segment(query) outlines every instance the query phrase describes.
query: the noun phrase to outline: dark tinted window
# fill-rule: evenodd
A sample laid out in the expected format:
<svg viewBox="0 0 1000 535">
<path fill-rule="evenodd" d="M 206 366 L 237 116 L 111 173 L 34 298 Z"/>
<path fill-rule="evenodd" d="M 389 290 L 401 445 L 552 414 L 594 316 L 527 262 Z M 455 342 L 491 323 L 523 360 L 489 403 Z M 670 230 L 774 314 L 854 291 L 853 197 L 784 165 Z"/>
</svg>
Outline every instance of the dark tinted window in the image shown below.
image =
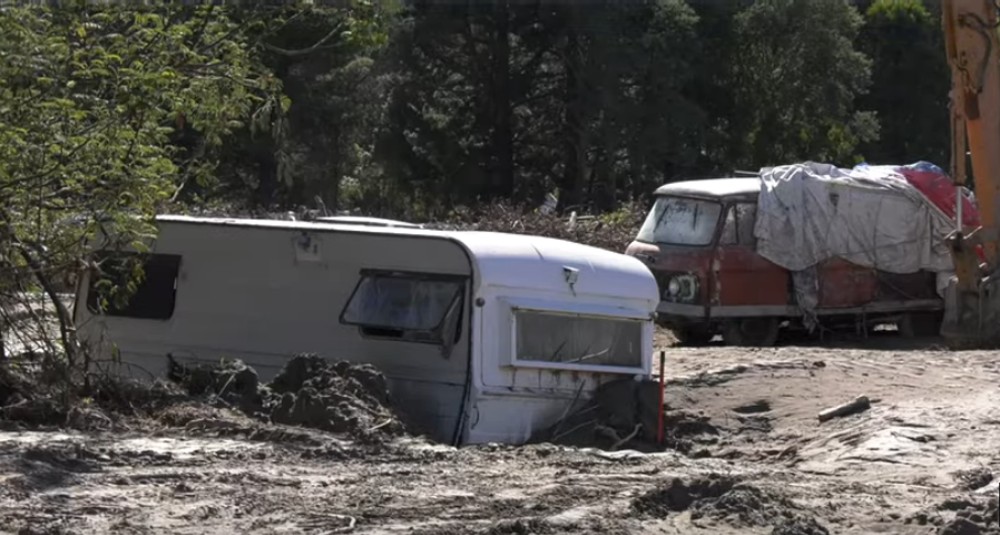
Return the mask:
<svg viewBox="0 0 1000 535">
<path fill-rule="evenodd" d="M 733 206 L 736 214 L 736 219 L 738 239 L 738 243 L 742 245 L 755 246 L 756 242 L 754 235 L 754 230 L 756 215 L 756 205 L 749 203 L 739 203 Z"/>
<path fill-rule="evenodd" d="M 369 271 L 362 273 L 362 278 L 341 314 L 341 323 L 358 326 L 365 335 L 421 342 L 442 344 L 452 336 L 457 340 L 460 334 L 462 313 L 461 309 L 464 281 L 462 277 L 422 274 Z"/>
<path fill-rule="evenodd" d="M 105 314 L 111 316 L 164 320 L 172 317 L 175 306 L 177 283 L 181 258 L 180 255 L 115 253 L 111 255 L 105 255 L 100 261 L 102 274 L 92 277 L 87 300 L 88 309 L 95 314 Z M 137 284 L 134 292 L 128 292 L 125 288 L 136 265 L 142 265 L 142 275 Z"/>
</svg>

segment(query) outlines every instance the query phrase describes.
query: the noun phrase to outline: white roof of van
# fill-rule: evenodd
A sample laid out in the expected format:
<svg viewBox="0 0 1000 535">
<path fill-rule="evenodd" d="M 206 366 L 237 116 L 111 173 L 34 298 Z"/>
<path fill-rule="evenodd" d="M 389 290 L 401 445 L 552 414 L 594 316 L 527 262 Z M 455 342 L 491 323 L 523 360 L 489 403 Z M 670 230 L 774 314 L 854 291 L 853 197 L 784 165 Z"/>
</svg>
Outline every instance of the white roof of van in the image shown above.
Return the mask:
<svg viewBox="0 0 1000 535">
<path fill-rule="evenodd" d="M 655 191 L 655 195 L 665 195 L 672 194 L 679 195 L 688 194 L 711 197 L 724 197 L 734 195 L 741 195 L 756 194 L 760 192 L 762 182 L 759 177 L 740 177 L 738 178 L 721 178 L 683 181 L 666 184 L 660 187 Z"/>
<path fill-rule="evenodd" d="M 232 218 L 220 218 L 162 215 L 157 217 L 158 223 L 176 223 L 235 226 L 241 227 L 362 233 L 385 235 L 439 237 L 457 242 L 467 250 L 475 263 L 483 285 L 528 289 L 549 290 L 553 288 L 567 288 L 562 267 L 578 269 L 578 279 L 574 287 L 577 294 L 610 296 L 615 298 L 648 300 L 650 309 L 654 311 L 659 299 L 657 283 L 649 270 L 638 258 L 574 242 L 532 235 L 476 231 L 451 231 L 314 222 Z"/>
</svg>

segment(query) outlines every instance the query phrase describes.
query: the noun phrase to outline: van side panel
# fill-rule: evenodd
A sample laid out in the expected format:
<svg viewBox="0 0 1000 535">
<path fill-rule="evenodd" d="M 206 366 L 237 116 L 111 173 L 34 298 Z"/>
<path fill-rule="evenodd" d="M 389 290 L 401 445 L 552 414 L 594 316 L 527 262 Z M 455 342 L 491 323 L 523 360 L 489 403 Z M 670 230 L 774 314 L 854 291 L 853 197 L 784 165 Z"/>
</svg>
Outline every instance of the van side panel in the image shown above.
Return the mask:
<svg viewBox="0 0 1000 535">
<path fill-rule="evenodd" d="M 332 360 L 347 360 L 376 364 L 386 375 L 397 404 L 420 428 L 439 440 L 450 441 L 461 406 L 469 359 L 472 268 L 462 245 L 445 239 L 323 231 L 308 231 L 308 247 L 302 247 L 303 231 L 290 229 L 265 229 L 223 225 L 163 223 L 153 252 L 182 254 L 174 313 L 167 321 L 91 315 L 84 305 L 78 306 L 81 336 L 109 353 L 108 341 L 116 342 L 124 358 L 159 376 L 165 375 L 168 352 L 180 361 L 211 362 L 223 357 L 240 358 L 257 369 L 262 381 L 271 379 L 292 355 L 312 351 Z M 340 315 L 358 283 L 361 269 L 389 269 L 466 276 L 460 334 L 449 357 L 442 356 L 440 345 L 367 337 L 355 326 L 340 324 Z"/>
</svg>

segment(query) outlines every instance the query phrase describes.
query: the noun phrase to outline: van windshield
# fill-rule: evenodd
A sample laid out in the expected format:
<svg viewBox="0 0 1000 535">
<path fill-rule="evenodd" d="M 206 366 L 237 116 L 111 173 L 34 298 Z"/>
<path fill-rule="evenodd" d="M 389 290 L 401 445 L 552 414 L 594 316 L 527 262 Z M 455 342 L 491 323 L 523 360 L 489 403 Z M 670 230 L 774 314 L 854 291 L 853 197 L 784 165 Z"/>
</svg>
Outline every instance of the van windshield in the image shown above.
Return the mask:
<svg viewBox="0 0 1000 535">
<path fill-rule="evenodd" d="M 639 231 L 636 239 L 640 242 L 682 245 L 707 245 L 712 242 L 723 205 L 718 202 L 671 196 L 659 196 Z"/>
</svg>

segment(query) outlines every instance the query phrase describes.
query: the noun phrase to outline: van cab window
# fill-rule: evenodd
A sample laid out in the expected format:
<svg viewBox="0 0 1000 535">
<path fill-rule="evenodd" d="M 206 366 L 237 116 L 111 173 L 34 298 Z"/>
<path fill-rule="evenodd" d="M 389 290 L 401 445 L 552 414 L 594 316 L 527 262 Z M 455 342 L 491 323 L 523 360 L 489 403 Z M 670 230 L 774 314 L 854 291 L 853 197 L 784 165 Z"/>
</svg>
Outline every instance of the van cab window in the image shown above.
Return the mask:
<svg viewBox="0 0 1000 535">
<path fill-rule="evenodd" d="M 420 274 L 370 271 L 362 273 L 362 277 L 341 314 L 341 323 L 358 326 L 365 335 L 428 343 L 442 344 L 453 336 L 457 337 L 457 330 L 462 312 L 461 299 L 464 282 L 461 278 Z"/>
<path fill-rule="evenodd" d="M 709 245 L 714 237 L 722 207 L 719 202 L 672 196 L 660 196 L 656 200 L 638 233 L 636 240 L 649 243 L 680 245 Z"/>
<path fill-rule="evenodd" d="M 756 213 L 756 205 L 751 203 L 737 203 L 732 205 L 726 210 L 726 214 L 719 242 L 722 245 L 736 245 L 736 244 L 754 247 L 756 243 L 754 235 L 754 229 Z"/>
</svg>

